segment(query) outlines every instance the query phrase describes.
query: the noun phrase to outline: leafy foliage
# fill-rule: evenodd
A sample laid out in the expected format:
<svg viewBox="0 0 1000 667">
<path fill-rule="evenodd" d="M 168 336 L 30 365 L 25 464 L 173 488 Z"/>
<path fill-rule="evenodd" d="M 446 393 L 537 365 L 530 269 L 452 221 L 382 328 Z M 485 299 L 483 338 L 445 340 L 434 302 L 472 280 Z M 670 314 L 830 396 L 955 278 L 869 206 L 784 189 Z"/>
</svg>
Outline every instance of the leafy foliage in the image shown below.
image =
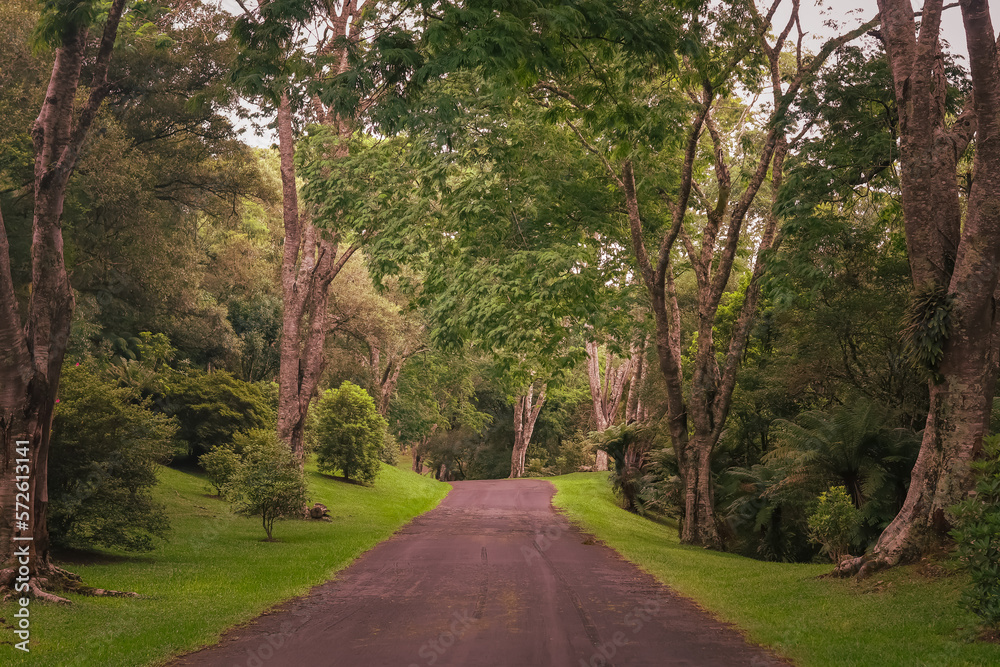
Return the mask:
<svg viewBox="0 0 1000 667">
<path fill-rule="evenodd" d="M 154 538 L 165 538 L 169 527 L 163 507 L 152 499 L 151 490 L 156 483 L 156 467 L 165 461 L 174 445 L 177 426 L 173 420 L 151 410 L 148 400 L 142 400 L 134 390 L 116 387 L 87 365 L 65 367 L 62 374 L 59 401 L 56 407 L 48 468 L 49 482 L 49 527 L 54 543 L 77 547 L 99 546 L 147 552 L 154 547 Z"/>
<path fill-rule="evenodd" d="M 316 442 L 317 459 L 320 469 L 329 471 L 340 470 L 346 479 L 369 483 L 374 481 L 380 469 L 380 458 L 387 434 L 387 422 L 377 411 L 374 402 L 366 391 L 346 380 L 338 389 L 327 390 L 316 405 L 313 437 Z"/>
<path fill-rule="evenodd" d="M 815 496 L 787 466 L 770 462 L 766 465 L 758 464 L 746 468 L 738 467 L 728 469 L 720 476 L 721 496 L 727 522 L 734 537 L 733 550 L 762 560 L 784 562 L 800 562 L 809 560 L 815 552 L 808 540 L 807 511 Z"/>
<path fill-rule="evenodd" d="M 843 487 L 857 510 L 857 521 L 852 524 L 847 550 L 863 551 L 894 517 L 905 499 L 908 479 L 919 448 L 919 435 L 907 429 L 890 427 L 893 419 L 885 410 L 868 400 L 857 399 L 850 404 L 827 412 L 815 410 L 801 413 L 792 421 L 778 419 L 770 448 L 759 464 L 729 468 L 721 475 L 718 497 L 734 539 L 734 549 L 753 557 L 781 561 L 807 561 L 816 553 L 810 539 L 808 518 L 817 495 L 831 486 Z"/>
<path fill-rule="evenodd" d="M 216 490 L 217 494 L 221 496 L 225 486 L 236 472 L 241 464 L 242 460 L 239 454 L 229 445 L 217 445 L 208 452 L 199 457 L 199 463 L 205 471 L 209 481 Z"/>
<path fill-rule="evenodd" d="M 919 435 L 907 429 L 889 427 L 885 412 L 872 402 L 860 398 L 850 405 L 838 407 L 829 413 L 811 411 L 800 414 L 794 422 L 782 421 L 778 445 L 767 457 L 767 461 L 783 461 L 802 485 L 819 490 L 831 485 L 843 486 L 854 504 L 860 511 L 856 543 L 862 549 L 881 532 L 895 516 L 904 501 L 910 471 L 915 463 L 920 441 Z"/>
<path fill-rule="evenodd" d="M 261 383 L 250 383 L 239 380 L 227 372 L 221 371 L 210 373 L 192 371 L 187 375 L 178 373 L 172 376 L 164 388 L 165 408 L 167 413 L 176 416 L 180 426 L 179 436 L 187 443 L 184 453 L 190 456 L 196 456 L 209 451 L 213 446 L 232 442 L 236 433 L 259 429 L 274 428 L 276 408 L 273 388 Z"/>
<path fill-rule="evenodd" d="M 838 563 L 849 554 L 849 549 L 860 518 L 858 510 L 842 486 L 834 486 L 819 495 L 816 509 L 809 517 L 808 522 L 811 539 L 822 545 L 822 549 L 834 563 Z"/>
<path fill-rule="evenodd" d="M 643 479 L 642 470 L 646 460 L 649 448 L 649 434 L 636 424 L 622 424 L 609 427 L 606 431 L 593 433 L 589 436 L 595 443 L 596 448 L 606 451 L 615 465 L 610 477 L 610 482 L 615 493 L 622 501 L 624 508 L 632 512 L 640 512 L 642 508 L 640 501 Z"/>
<path fill-rule="evenodd" d="M 437 432 L 465 427 L 469 432 L 480 433 L 493 421 L 493 415 L 480 411 L 476 393 L 477 381 L 482 384 L 484 364 L 463 355 L 445 354 L 432 350 L 413 359 L 404 367 L 399 381 L 397 397 L 390 405 L 388 419 L 392 430 L 400 443 L 418 443 Z"/>
<path fill-rule="evenodd" d="M 260 516 L 268 541 L 273 540 L 272 533 L 275 520 L 281 517 L 301 515 L 307 502 L 305 478 L 297 462 L 287 446 L 278 440 L 273 431 L 256 429 L 240 435 L 237 443 L 242 449 L 242 459 L 223 488 L 223 495 L 231 502 L 235 512 L 250 516 Z"/>
<path fill-rule="evenodd" d="M 948 293 L 946 287 L 941 285 L 930 285 L 915 291 L 904 321 L 904 334 L 907 345 L 907 350 L 916 366 L 924 371 L 936 382 L 941 382 L 941 377 L 937 370 L 940 363 L 944 356 L 944 348 L 951 332 L 952 322 L 951 311 L 955 296 Z"/>
<path fill-rule="evenodd" d="M 977 476 L 975 495 L 952 508 L 956 524 L 950 535 L 957 541 L 957 555 L 971 575 L 971 584 L 962 597 L 964 605 L 982 619 L 983 625 L 994 630 L 1000 629 L 1000 436 L 994 435 L 984 438 L 983 458 L 972 464 Z"/>
</svg>

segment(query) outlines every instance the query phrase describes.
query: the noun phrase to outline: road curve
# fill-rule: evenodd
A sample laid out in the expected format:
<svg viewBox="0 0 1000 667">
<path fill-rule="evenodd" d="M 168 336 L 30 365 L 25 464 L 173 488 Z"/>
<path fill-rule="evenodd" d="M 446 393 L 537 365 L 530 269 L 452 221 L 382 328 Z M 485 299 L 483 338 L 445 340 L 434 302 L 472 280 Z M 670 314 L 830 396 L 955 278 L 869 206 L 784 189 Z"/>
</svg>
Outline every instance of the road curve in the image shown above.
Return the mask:
<svg viewBox="0 0 1000 667">
<path fill-rule="evenodd" d="M 329 582 L 242 627 L 227 632 L 219 644 L 177 659 L 172 666 L 318 667 L 335 666 L 380 667 L 590 667 L 736 666 L 761 667 L 787 664 L 761 648 L 748 645 L 739 634 L 582 533 L 551 509 L 552 485 L 542 480 L 459 481 L 439 507 L 414 520 L 390 539 L 376 546 Z"/>
</svg>

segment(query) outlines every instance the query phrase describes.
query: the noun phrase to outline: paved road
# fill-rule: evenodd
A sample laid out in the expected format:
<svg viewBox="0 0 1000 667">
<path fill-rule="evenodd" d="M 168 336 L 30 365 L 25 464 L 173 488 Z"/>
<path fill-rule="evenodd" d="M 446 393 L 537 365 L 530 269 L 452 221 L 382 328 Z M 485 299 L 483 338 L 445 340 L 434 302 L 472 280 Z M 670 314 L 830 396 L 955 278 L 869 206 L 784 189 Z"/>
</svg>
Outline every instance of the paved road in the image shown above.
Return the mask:
<svg viewBox="0 0 1000 667">
<path fill-rule="evenodd" d="M 248 667 L 378 666 L 501 667 L 749 666 L 786 665 L 769 653 L 748 645 L 739 635 L 579 531 L 551 509 L 552 485 L 539 479 L 459 482 L 439 507 L 413 521 L 391 539 L 378 545 L 326 584 L 243 627 L 229 632 L 219 644 L 173 662 L 176 667 L 242 665 Z"/>
</svg>

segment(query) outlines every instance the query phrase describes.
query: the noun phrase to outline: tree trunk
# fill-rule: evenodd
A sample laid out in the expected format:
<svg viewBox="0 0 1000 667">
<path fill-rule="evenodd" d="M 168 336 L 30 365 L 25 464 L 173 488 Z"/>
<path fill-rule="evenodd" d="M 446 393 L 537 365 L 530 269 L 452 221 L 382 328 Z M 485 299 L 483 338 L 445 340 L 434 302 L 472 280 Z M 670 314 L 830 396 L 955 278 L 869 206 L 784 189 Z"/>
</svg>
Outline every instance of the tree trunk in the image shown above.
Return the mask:
<svg viewBox="0 0 1000 667">
<path fill-rule="evenodd" d="M 757 43 L 731 55 L 730 67 L 735 67 L 757 46 L 767 56 L 773 105 L 765 134 L 749 167 L 743 191 L 737 196 L 733 189 L 726 150 L 728 143 L 716 127 L 712 115 L 717 102 L 716 91 L 705 76 L 701 91 L 690 92 L 696 107 L 688 129 L 676 192 L 663 196 L 672 216 L 654 254 L 647 247 L 632 160 L 625 160 L 617 170 L 605 157 L 605 166 L 623 194 L 631 232 L 632 249 L 650 300 L 656 328 L 655 343 L 660 369 L 665 379 L 668 427 L 684 485 L 684 512 L 682 542 L 717 548 L 722 543 L 714 521 L 711 458 L 727 418 L 737 375 L 757 309 L 765 254 L 780 243 L 775 215 L 767 215 L 749 286 L 721 368 L 718 359 L 713 330 L 721 299 L 729 284 L 748 214 L 769 174 L 775 194 L 780 186 L 784 158 L 787 152 L 785 114 L 804 84 L 837 48 L 871 29 L 872 21 L 827 42 L 813 58 L 805 59 L 799 51 L 786 61 L 795 69 L 781 71 L 782 51 L 798 21 L 798 3 L 793 3 L 791 15 L 771 46 L 766 40 L 777 3 L 764 18 L 753 3 L 748 4 Z M 685 392 L 681 350 L 679 308 L 673 282 L 672 255 L 679 240 L 695 275 L 697 305 L 697 340 L 689 392 Z M 710 138 L 714 201 L 707 201 L 708 187 L 694 187 L 695 165 L 705 131 Z M 688 232 L 689 203 L 692 196 L 700 198 L 701 224 L 696 234 Z"/>
<path fill-rule="evenodd" d="M 400 354 L 390 356 L 377 384 L 379 393 L 377 406 L 379 414 L 386 417 L 392 399 L 395 395 L 398 382 L 402 369 L 410 358 L 419 353 L 427 352 L 429 348 L 421 348 L 413 350 L 405 347 Z M 377 373 L 379 369 L 379 365 L 374 353 L 372 357 L 373 371 Z M 374 349 L 378 349 L 376 344 L 372 344 Z"/>
<path fill-rule="evenodd" d="M 918 36 L 911 4 L 894 0 L 879 0 L 883 36 L 894 77 L 900 125 L 900 154 L 904 220 L 914 288 L 918 293 L 943 288 L 949 296 L 951 329 L 942 345 L 942 356 L 930 382 L 930 407 L 920 449 L 904 505 L 868 555 L 843 562 L 837 569 L 838 574 L 866 573 L 918 558 L 931 542 L 938 540 L 950 529 L 949 508 L 967 496 L 973 486 L 969 464 L 979 451 L 989 420 L 996 379 L 996 296 L 1000 274 L 1000 95 L 1000 70 L 996 58 L 996 42 L 986 0 L 964 0 L 960 3 L 966 32 L 973 91 L 964 112 L 949 125 L 944 110 L 945 85 L 940 55 L 939 33 L 942 1 L 925 1 Z M 972 179 L 964 224 L 957 186 L 957 161 L 975 133 L 976 145 Z"/>
<path fill-rule="evenodd" d="M 338 233 L 318 229 L 308 217 L 300 214 L 297 193 L 291 104 L 287 93 L 282 93 L 277 113 L 277 120 L 285 234 L 281 272 L 283 304 L 283 325 L 280 353 L 277 434 L 288 445 L 300 464 L 304 465 L 304 434 L 310 403 L 316 392 L 325 365 L 324 344 L 328 329 L 328 298 L 330 285 L 344 265 L 359 247 L 354 243 L 338 256 Z M 335 149 L 334 159 L 345 157 L 348 151 L 347 140 L 353 130 L 350 121 L 331 112 L 314 100 L 315 113 L 320 121 L 335 128 L 341 140 Z M 356 10 L 354 0 L 349 0 L 338 15 L 332 12 L 329 18 L 335 37 L 351 36 Z M 346 71 L 347 51 L 345 47 L 340 54 L 339 72 Z"/>
<path fill-rule="evenodd" d="M 35 154 L 31 286 L 26 325 L 23 329 L 12 277 L 6 229 L 0 214 L 0 434 L 4 440 L 0 471 L 0 588 L 62 602 L 66 601 L 44 591 L 45 587 L 92 591 L 80 584 L 79 578 L 51 564 L 47 516 L 47 468 L 52 422 L 63 359 L 67 348 L 75 302 L 65 262 L 61 224 L 66 189 L 86 137 L 109 90 L 107 73 L 125 1 L 113 0 L 92 68 L 93 77 L 86 103 L 78 110 L 75 106 L 88 38 L 87 26 L 74 23 L 62 32 L 43 105 L 32 129 Z"/>
<path fill-rule="evenodd" d="M 590 340 L 586 345 L 588 377 L 597 432 L 602 432 L 612 425 L 616 419 L 626 383 L 631 376 L 635 361 L 635 354 L 628 360 L 616 366 L 614 356 L 610 352 L 606 353 L 605 371 L 602 378 L 599 361 L 599 345 Z M 598 449 L 595 470 L 605 471 L 609 469 L 607 452 Z"/>
<path fill-rule="evenodd" d="M 647 369 L 646 356 L 648 344 L 648 336 L 644 335 L 641 343 L 633 355 L 634 363 L 632 377 L 629 383 L 629 389 L 626 404 L 626 423 L 644 422 L 646 418 L 644 403 L 641 396 L 641 392 L 645 382 Z"/>
<path fill-rule="evenodd" d="M 294 158 L 294 141 L 290 103 L 287 95 L 282 95 L 277 115 L 283 201 L 283 217 L 285 232 L 281 276 L 283 300 L 283 327 L 280 347 L 279 394 L 277 436 L 287 444 L 302 466 L 304 455 L 304 433 L 310 402 L 315 395 L 325 364 L 323 351 L 327 330 L 327 307 L 330 284 L 358 247 L 354 244 L 338 256 L 338 243 L 330 233 L 319 229 L 299 213 Z M 346 155 L 346 143 L 340 143 L 337 149 L 339 158 Z"/>
<path fill-rule="evenodd" d="M 526 453 L 538 415 L 545 401 L 546 386 L 543 382 L 537 397 L 533 400 L 534 385 L 529 385 L 525 393 L 516 399 L 514 407 L 514 443 L 512 455 L 510 478 L 521 478 L 524 474 Z"/>
</svg>

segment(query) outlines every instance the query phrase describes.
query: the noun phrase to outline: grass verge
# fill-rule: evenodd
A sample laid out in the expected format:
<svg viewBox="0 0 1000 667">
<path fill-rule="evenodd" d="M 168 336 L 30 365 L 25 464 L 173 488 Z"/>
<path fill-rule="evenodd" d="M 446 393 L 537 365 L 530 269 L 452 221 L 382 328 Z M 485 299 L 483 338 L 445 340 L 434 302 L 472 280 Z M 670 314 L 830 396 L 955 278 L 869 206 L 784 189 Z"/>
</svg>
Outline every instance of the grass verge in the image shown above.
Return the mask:
<svg viewBox="0 0 1000 667">
<path fill-rule="evenodd" d="M 0 605 L 0 665 L 115 666 L 132 667 L 166 662 L 170 657 L 214 642 L 225 629 L 252 619 L 271 606 L 295 596 L 324 581 L 414 517 L 434 507 L 446 495 L 448 485 L 384 464 L 375 486 L 367 487 L 340 482 L 307 468 L 311 502 L 321 502 L 331 509 L 332 523 L 313 521 L 278 521 L 273 532 L 280 542 L 266 543 L 259 519 L 235 517 L 223 501 L 206 495 L 206 481 L 200 476 L 163 467 L 155 494 L 167 506 L 173 528 L 169 541 L 146 555 L 107 553 L 83 562 L 69 562 L 63 566 L 81 575 L 86 583 L 96 587 L 140 592 L 141 599 L 97 598 L 73 595 L 71 607 L 32 603 L 30 654 L 24 654 L 12 646 L 13 604 Z"/>
<path fill-rule="evenodd" d="M 832 569 L 829 565 L 768 563 L 680 544 L 675 530 L 623 511 L 616 503 L 603 473 L 579 473 L 550 479 L 558 490 L 553 502 L 579 526 L 676 591 L 691 598 L 720 619 L 736 625 L 750 641 L 770 647 L 802 667 L 837 666 L 926 666 L 1000 665 L 1000 645 L 975 642 L 976 618 L 958 605 L 963 578 L 940 567 L 914 566 L 894 568 L 862 582 L 816 578 Z"/>
</svg>

